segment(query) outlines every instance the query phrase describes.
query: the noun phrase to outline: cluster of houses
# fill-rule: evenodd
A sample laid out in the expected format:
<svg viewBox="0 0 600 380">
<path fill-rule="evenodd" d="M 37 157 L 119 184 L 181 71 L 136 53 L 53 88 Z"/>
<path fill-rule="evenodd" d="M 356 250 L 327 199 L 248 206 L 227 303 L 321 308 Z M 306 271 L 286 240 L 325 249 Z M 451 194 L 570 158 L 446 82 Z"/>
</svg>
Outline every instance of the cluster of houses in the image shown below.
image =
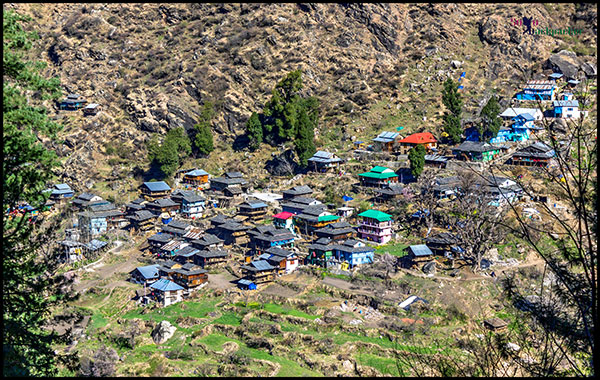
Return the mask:
<svg viewBox="0 0 600 380">
<path fill-rule="evenodd" d="M 96 115 L 101 109 L 100 104 L 92 103 L 88 104 L 87 100 L 81 96 L 77 94 L 68 94 L 66 98 L 62 100 L 59 104 L 59 110 L 77 110 L 82 109 L 84 115 Z"/>
</svg>

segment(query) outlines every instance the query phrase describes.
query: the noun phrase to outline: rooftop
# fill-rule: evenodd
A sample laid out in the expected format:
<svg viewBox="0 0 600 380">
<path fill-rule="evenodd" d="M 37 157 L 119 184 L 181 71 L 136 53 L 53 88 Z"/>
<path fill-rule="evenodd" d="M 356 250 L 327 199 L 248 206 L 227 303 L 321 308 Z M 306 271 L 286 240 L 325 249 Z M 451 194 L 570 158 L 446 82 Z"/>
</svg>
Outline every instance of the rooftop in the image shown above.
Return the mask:
<svg viewBox="0 0 600 380">
<path fill-rule="evenodd" d="M 388 221 L 392 220 L 392 215 L 382 212 L 382 211 L 370 209 L 363 212 L 357 215 L 366 218 L 370 218 L 378 220 L 379 222 Z"/>
</svg>

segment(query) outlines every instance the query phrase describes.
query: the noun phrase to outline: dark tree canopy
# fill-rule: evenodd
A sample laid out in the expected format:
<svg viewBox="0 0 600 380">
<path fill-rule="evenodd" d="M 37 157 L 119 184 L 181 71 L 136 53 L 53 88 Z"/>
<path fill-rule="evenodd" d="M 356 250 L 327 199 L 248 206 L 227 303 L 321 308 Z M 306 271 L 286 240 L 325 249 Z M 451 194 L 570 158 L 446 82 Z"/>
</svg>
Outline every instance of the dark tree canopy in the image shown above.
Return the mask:
<svg viewBox="0 0 600 380">
<path fill-rule="evenodd" d="M 170 176 L 176 171 L 180 164 L 182 159 L 188 156 L 191 152 L 191 146 L 190 141 L 183 127 L 179 127 L 171 130 L 166 134 L 164 141 L 159 145 L 157 137 L 155 135 L 148 145 L 148 156 L 149 160 L 159 166 L 162 173 L 166 176 Z"/>
<path fill-rule="evenodd" d="M 410 162 L 410 166 L 412 175 L 416 178 L 418 178 L 424 169 L 425 157 L 426 150 L 425 150 L 424 146 L 419 144 L 411 149 L 408 154 L 408 158 Z"/>
<path fill-rule="evenodd" d="M 480 136 L 480 140 L 489 142 L 490 139 L 496 136 L 502 124 L 502 120 L 497 116 L 500 112 L 500 106 L 498 103 L 496 96 L 492 96 L 488 101 L 486 105 L 482 109 L 480 115 L 481 120 L 478 126 L 478 131 Z"/>
<path fill-rule="evenodd" d="M 210 101 L 205 102 L 201 111 L 200 120 L 194 127 L 195 134 L 194 139 L 194 146 L 200 154 L 207 155 L 214 150 L 213 136 L 211 130 L 211 122 L 215 114 L 214 104 Z"/>
<path fill-rule="evenodd" d="M 443 123 L 444 131 L 448 134 L 450 139 L 455 143 L 460 143 L 462 131 L 461 124 L 462 100 L 458 91 L 458 83 L 449 78 L 444 83 L 444 87 L 442 95 L 442 101 L 447 109 L 443 119 Z"/>
</svg>

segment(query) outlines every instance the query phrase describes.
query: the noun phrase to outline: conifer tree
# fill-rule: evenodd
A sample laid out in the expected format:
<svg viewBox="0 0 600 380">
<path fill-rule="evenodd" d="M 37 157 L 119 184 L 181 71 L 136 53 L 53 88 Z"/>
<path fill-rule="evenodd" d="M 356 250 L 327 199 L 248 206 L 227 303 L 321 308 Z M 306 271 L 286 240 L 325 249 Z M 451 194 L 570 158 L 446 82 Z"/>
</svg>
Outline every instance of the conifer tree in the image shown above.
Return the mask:
<svg viewBox="0 0 600 380">
<path fill-rule="evenodd" d="M 424 168 L 425 159 L 424 159 L 426 151 L 424 147 L 419 144 L 411 149 L 408 154 L 408 158 L 410 162 L 410 166 L 412 175 L 416 178 L 418 178 L 422 172 Z"/>
<path fill-rule="evenodd" d="M 257 149 L 263 141 L 263 127 L 260 120 L 258 113 L 253 112 L 246 125 L 247 133 L 250 140 L 250 145 L 252 149 Z"/>
<path fill-rule="evenodd" d="M 478 131 L 480 135 L 480 141 L 489 141 L 490 138 L 496 136 L 502 124 L 502 120 L 497 116 L 500 112 L 500 107 L 497 100 L 496 96 L 492 96 L 488 101 L 486 105 L 481 109 L 480 116 L 481 120 L 478 126 Z"/>
<path fill-rule="evenodd" d="M 442 95 L 442 103 L 446 106 L 447 110 L 444 116 L 443 121 L 444 130 L 449 136 L 454 143 L 459 143 L 461 139 L 462 129 L 460 124 L 462 109 L 462 100 L 458 91 L 458 84 L 451 79 L 449 77 L 444 83 L 444 87 Z"/>
<path fill-rule="evenodd" d="M 203 155 L 207 155 L 214 150 L 214 143 L 211 128 L 211 123 L 212 119 L 215 115 L 214 105 L 211 101 L 206 101 L 203 106 L 201 113 L 199 122 L 194 127 L 195 132 L 194 143 L 195 148 Z"/>
</svg>

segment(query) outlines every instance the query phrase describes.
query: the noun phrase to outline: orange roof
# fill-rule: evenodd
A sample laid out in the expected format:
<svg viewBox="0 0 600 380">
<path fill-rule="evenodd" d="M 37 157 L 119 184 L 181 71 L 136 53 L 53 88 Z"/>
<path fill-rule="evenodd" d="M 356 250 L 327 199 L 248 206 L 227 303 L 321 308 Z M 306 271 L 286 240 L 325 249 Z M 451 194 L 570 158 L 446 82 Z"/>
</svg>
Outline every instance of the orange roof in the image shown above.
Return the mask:
<svg viewBox="0 0 600 380">
<path fill-rule="evenodd" d="M 422 133 L 416 133 L 408 136 L 403 139 L 398 141 L 398 142 L 403 143 L 420 144 L 424 144 L 434 142 L 436 142 L 436 140 L 432 133 L 426 132 Z"/>
</svg>

